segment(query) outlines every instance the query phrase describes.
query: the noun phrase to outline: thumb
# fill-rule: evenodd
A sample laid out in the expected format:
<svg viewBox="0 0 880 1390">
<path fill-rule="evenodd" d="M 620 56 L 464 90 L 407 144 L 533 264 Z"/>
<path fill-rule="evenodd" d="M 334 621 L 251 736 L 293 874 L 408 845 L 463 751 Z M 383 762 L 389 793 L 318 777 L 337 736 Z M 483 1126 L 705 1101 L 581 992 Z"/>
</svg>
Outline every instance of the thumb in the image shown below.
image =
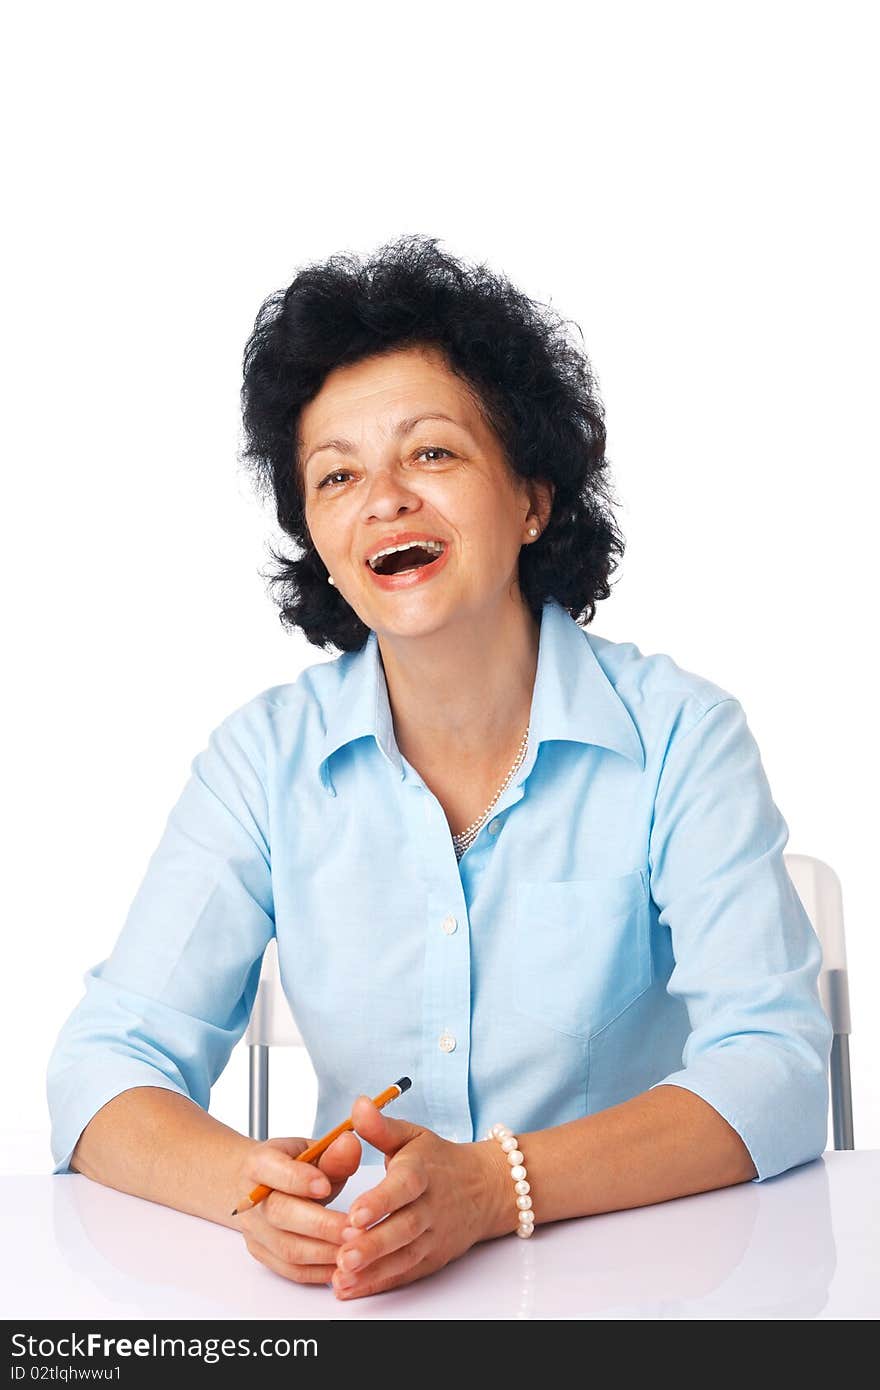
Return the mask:
<svg viewBox="0 0 880 1390">
<path fill-rule="evenodd" d="M 310 1200 L 324 1203 L 334 1200 L 350 1177 L 358 1170 L 361 1160 L 362 1146 L 357 1136 L 350 1131 L 343 1131 L 313 1163 L 316 1168 L 323 1172 L 332 1187 L 325 1197 L 314 1197 Z M 313 1140 L 297 1137 L 277 1137 L 265 1141 L 267 1145 L 280 1150 L 292 1158 L 297 1158 L 312 1144 Z"/>
<path fill-rule="evenodd" d="M 342 1183 L 357 1170 L 361 1162 L 362 1146 L 357 1136 L 352 1131 L 343 1131 L 316 1160 L 316 1165 L 323 1171 L 332 1184 Z"/>
<path fill-rule="evenodd" d="M 387 1155 L 393 1154 L 406 1144 L 423 1133 L 423 1128 L 408 1121 L 389 1117 L 377 1108 L 370 1097 L 363 1095 L 357 1097 L 352 1107 L 351 1116 L 354 1129 L 362 1138 Z"/>
<path fill-rule="evenodd" d="M 310 1140 L 300 1137 L 273 1137 L 263 1141 L 269 1146 L 280 1150 L 292 1158 L 296 1158 L 309 1147 Z"/>
</svg>

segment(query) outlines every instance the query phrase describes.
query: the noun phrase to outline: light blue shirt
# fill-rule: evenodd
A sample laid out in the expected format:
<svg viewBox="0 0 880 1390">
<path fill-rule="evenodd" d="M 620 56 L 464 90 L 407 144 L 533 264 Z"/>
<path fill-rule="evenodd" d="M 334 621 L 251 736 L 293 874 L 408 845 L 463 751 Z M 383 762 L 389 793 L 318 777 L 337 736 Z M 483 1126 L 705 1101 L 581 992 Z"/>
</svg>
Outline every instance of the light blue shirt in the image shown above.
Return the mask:
<svg viewBox="0 0 880 1390">
<path fill-rule="evenodd" d="M 520 1134 L 596 1113 L 663 1083 L 685 1088 L 706 1100 L 742 1137 L 761 1181 L 822 1154 L 826 1144 L 831 1030 L 816 989 L 822 949 L 783 864 L 788 827 L 773 800 L 757 746 L 738 699 L 662 654 L 643 655 L 634 643 L 609 641 L 579 626 L 556 601 L 544 605 L 526 758 L 459 863 L 441 804 L 397 748 L 376 634 L 361 651 L 311 665 L 294 682 L 268 688 L 226 717 L 197 754 L 109 958 L 85 973 L 86 993 L 61 1030 L 47 1071 L 55 1173 L 67 1171 L 76 1140 L 93 1115 L 119 1092 L 141 1085 L 167 1087 L 208 1108 L 211 1088 L 248 1023 L 268 940 L 276 936 L 281 979 L 319 1080 L 316 1137 L 347 1116 L 357 1093 L 377 1094 L 403 1074 L 414 1083 L 393 1112 L 455 1141 L 479 1140 L 496 1120 Z M 380 1162 L 383 1156 L 364 1142 L 363 1161 Z"/>
</svg>

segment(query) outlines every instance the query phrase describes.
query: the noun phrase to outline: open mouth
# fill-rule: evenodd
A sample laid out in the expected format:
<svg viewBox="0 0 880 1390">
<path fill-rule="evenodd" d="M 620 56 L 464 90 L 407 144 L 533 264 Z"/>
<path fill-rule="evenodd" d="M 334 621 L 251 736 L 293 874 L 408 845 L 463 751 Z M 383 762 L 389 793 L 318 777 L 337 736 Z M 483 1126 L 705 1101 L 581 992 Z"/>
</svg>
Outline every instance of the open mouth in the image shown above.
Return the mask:
<svg viewBox="0 0 880 1390">
<path fill-rule="evenodd" d="M 375 574 L 386 576 L 402 574 L 422 568 L 435 562 L 444 554 L 445 546 L 440 542 L 428 542 L 410 543 L 379 554 L 367 562 Z"/>
</svg>

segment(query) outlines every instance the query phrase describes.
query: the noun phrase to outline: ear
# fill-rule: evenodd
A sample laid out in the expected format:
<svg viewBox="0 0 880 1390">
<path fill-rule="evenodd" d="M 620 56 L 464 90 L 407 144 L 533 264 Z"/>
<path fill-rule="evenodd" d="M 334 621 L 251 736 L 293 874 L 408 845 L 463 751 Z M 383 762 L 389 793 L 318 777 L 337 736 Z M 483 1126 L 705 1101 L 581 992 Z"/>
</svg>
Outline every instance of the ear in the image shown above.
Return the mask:
<svg viewBox="0 0 880 1390">
<path fill-rule="evenodd" d="M 531 510 L 538 518 L 541 531 L 545 529 L 550 517 L 555 496 L 555 484 L 549 480 L 541 479 L 534 479 L 529 482 L 529 494 L 531 501 Z"/>
</svg>

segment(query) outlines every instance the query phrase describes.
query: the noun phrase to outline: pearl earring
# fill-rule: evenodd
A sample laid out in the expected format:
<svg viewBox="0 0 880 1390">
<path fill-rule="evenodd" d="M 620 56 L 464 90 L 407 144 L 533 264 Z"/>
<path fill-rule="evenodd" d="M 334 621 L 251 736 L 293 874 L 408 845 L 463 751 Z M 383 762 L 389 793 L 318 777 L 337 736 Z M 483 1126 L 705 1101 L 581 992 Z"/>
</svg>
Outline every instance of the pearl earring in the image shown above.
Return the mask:
<svg viewBox="0 0 880 1390">
<path fill-rule="evenodd" d="M 330 585 L 334 585 L 335 587 L 335 582 L 332 576 L 328 575 L 327 581 Z"/>
<path fill-rule="evenodd" d="M 530 527 L 528 533 L 530 536 L 534 537 L 538 535 L 538 531 L 536 527 Z"/>
</svg>

